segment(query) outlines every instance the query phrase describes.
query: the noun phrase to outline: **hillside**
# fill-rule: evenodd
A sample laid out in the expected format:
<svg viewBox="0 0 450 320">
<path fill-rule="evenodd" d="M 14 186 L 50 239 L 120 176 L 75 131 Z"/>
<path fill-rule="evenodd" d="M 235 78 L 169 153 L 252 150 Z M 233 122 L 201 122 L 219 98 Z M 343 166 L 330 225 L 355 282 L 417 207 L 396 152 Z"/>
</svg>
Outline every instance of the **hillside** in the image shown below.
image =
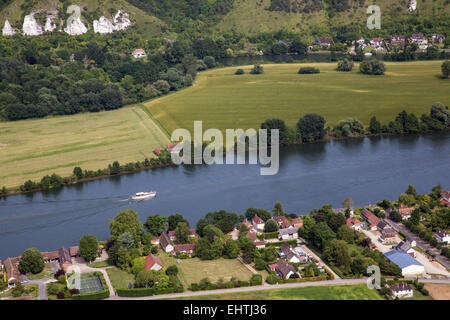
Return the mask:
<svg viewBox="0 0 450 320">
<path fill-rule="evenodd" d="M 73 0 L 69 1 L 53 0 L 3 0 L 4 6 L 0 5 L 0 27 L 4 26 L 5 20 L 9 21 L 13 28 L 21 30 L 25 16 L 33 12 L 37 12 L 36 19 L 41 26 L 45 25 L 45 19 L 48 14 L 55 14 L 58 16 L 53 21 L 57 26 L 56 30 L 64 27 L 70 14 L 67 14 L 67 9 L 71 4 L 78 5 L 82 9 L 81 16 L 81 21 L 86 25 L 88 29 L 93 29 L 93 20 L 98 20 L 102 15 L 111 20 L 119 9 L 129 14 L 133 30 L 140 34 L 145 35 L 149 38 L 160 36 L 168 29 L 167 25 L 159 19 L 152 15 L 136 7 L 124 0 Z"/>
</svg>

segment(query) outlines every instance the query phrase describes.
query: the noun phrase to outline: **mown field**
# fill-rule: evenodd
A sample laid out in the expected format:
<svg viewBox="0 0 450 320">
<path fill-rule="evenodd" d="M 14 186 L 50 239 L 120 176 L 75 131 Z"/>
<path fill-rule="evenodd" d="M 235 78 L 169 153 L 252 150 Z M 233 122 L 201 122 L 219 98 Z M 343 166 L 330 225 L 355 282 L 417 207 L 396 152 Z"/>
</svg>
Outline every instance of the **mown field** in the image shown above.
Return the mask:
<svg viewBox="0 0 450 320">
<path fill-rule="evenodd" d="M 153 156 L 152 150 L 156 147 L 163 147 L 169 142 L 168 138 L 152 120 L 147 113 L 138 107 L 129 107 L 118 110 L 101 112 L 97 113 L 86 113 L 69 116 L 53 117 L 42 119 L 33 119 L 14 122 L 0 122 L 0 186 L 15 187 L 29 179 L 39 181 L 43 175 L 56 173 L 62 176 L 70 176 L 75 166 L 93 170 L 106 168 L 109 164 L 116 160 L 122 163 L 140 160 Z"/>
<path fill-rule="evenodd" d="M 221 130 L 228 128 L 258 128 L 265 119 L 276 117 L 285 120 L 288 125 L 294 126 L 299 118 L 308 113 L 314 112 L 325 116 L 328 125 L 333 125 L 348 117 L 355 117 L 367 125 L 374 114 L 383 123 L 387 123 L 403 110 L 415 113 L 419 118 L 422 113 L 428 113 L 432 103 L 439 102 L 450 105 L 450 81 L 440 79 L 442 61 L 418 61 L 401 63 L 386 63 L 387 73 L 383 76 L 374 76 L 359 74 L 359 64 L 349 73 L 335 71 L 337 63 L 296 64 L 272 64 L 264 65 L 265 74 L 259 75 L 252 75 L 248 73 L 252 66 L 241 67 L 246 71 L 245 75 L 233 75 L 237 67 L 210 70 L 199 74 L 194 86 L 176 93 L 145 103 L 152 114 L 170 132 L 178 128 L 192 129 L 194 120 L 203 120 L 203 128 L 217 128 Z M 321 70 L 321 74 L 301 75 L 296 73 L 301 66 L 315 66 Z"/>
<path fill-rule="evenodd" d="M 228 282 L 233 276 L 234 277 L 240 280 L 244 280 L 248 281 L 253 274 L 240 262 L 236 259 L 201 260 L 197 258 L 187 259 L 182 259 L 180 264 L 177 264 L 174 257 L 159 251 L 158 256 L 163 264 L 163 265 L 167 266 L 175 264 L 179 269 L 178 277 L 187 289 L 191 283 L 197 283 L 204 278 L 208 278 L 214 283 L 218 281 L 221 278 Z"/>
<path fill-rule="evenodd" d="M 369 290 L 366 285 L 340 285 L 338 286 L 327 286 L 305 287 L 256 291 L 243 292 L 211 295 L 199 296 L 190 296 L 179 300 L 383 300 L 376 290 Z"/>
</svg>

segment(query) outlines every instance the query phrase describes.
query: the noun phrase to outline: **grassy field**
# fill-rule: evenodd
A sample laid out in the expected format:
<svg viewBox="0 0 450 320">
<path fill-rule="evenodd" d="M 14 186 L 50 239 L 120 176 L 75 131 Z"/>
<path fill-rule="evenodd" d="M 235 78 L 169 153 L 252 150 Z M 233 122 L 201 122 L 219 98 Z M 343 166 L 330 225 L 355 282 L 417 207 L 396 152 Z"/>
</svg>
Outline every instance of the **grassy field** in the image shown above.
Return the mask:
<svg viewBox="0 0 450 320">
<path fill-rule="evenodd" d="M 306 287 L 257 291 L 210 295 L 186 297 L 185 300 L 383 300 L 376 290 L 369 290 L 366 285 L 340 285 L 338 286 L 326 286 Z"/>
<path fill-rule="evenodd" d="M 93 170 L 106 168 L 109 164 L 116 160 L 122 163 L 140 160 L 153 156 L 152 150 L 156 147 L 162 147 L 168 143 L 168 138 L 152 120 L 146 112 L 136 106 L 118 110 L 95 113 L 85 113 L 76 115 L 25 120 L 14 122 L 0 122 L 0 187 L 16 187 L 28 180 L 40 180 L 44 175 L 56 173 L 62 176 L 70 176 L 75 166 Z"/>
<path fill-rule="evenodd" d="M 115 289 L 122 288 L 128 288 L 129 283 L 130 281 L 134 282 L 134 275 L 121 270 L 115 267 L 111 267 L 113 268 L 107 268 L 106 271 L 110 279 L 112 284 Z"/>
<path fill-rule="evenodd" d="M 193 120 L 203 120 L 203 128 L 217 128 L 221 130 L 228 128 L 258 128 L 265 119 L 276 117 L 284 120 L 293 127 L 301 116 L 313 112 L 325 116 L 328 125 L 334 125 L 348 117 L 355 117 L 367 125 L 374 114 L 383 123 L 393 120 L 397 114 L 403 110 L 414 113 L 418 116 L 429 111 L 432 104 L 438 101 L 450 105 L 450 81 L 439 79 L 442 61 L 418 61 L 403 63 L 387 63 L 387 72 L 385 76 L 372 76 L 360 74 L 358 64 L 351 73 L 336 72 L 336 63 L 306 64 L 272 64 L 264 65 L 264 75 L 248 75 L 251 66 L 243 67 L 247 74 L 239 76 L 233 74 L 238 67 L 218 69 L 200 73 L 193 87 L 146 103 L 146 106 L 157 120 L 170 132 L 178 128 L 193 129 Z M 320 68 L 321 74 L 305 75 L 297 74 L 299 67 L 307 65 Z"/>
<path fill-rule="evenodd" d="M 177 264 L 175 258 L 159 251 L 158 256 L 165 267 L 176 264 L 179 269 L 178 277 L 186 288 L 192 283 L 197 283 L 202 279 L 207 277 L 214 283 L 221 278 L 227 281 L 234 277 L 240 280 L 249 280 L 252 274 L 245 266 L 236 259 L 222 259 L 207 261 L 201 260 L 197 258 L 187 259 L 182 260 L 181 264 Z"/>
</svg>

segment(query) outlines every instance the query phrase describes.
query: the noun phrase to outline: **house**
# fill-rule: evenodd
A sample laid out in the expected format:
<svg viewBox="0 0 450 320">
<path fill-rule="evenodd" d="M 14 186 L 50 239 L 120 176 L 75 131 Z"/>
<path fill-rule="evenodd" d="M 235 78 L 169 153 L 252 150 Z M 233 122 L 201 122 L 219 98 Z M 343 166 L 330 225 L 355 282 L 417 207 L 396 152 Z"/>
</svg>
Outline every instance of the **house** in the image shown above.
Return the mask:
<svg viewBox="0 0 450 320">
<path fill-rule="evenodd" d="M 174 248 L 172 243 L 168 236 L 165 232 L 163 232 L 160 237 L 159 242 L 162 248 L 165 252 L 172 252 Z"/>
<path fill-rule="evenodd" d="M 445 190 L 440 193 L 441 198 L 440 196 L 440 201 L 444 203 L 449 207 L 450 207 L 450 191 L 446 190 Z"/>
<path fill-rule="evenodd" d="M 157 271 L 163 268 L 163 264 L 161 263 L 160 259 L 152 254 L 149 254 L 145 259 L 145 270 L 152 270 Z"/>
<path fill-rule="evenodd" d="M 409 298 L 413 297 L 413 290 L 409 284 L 405 282 L 401 282 L 393 284 L 390 286 L 390 290 L 392 298 Z"/>
<path fill-rule="evenodd" d="M 391 36 L 390 39 L 390 44 L 393 46 L 404 46 L 406 42 L 406 37 L 401 35 L 399 36 Z"/>
<path fill-rule="evenodd" d="M 357 231 L 360 231 L 361 229 L 361 221 L 357 219 L 353 218 L 348 218 L 346 221 L 347 226 L 348 226 L 353 229 Z"/>
<path fill-rule="evenodd" d="M 318 45 L 318 46 L 330 48 L 331 44 L 331 38 L 329 37 L 318 37 L 320 38 L 316 38 L 314 42 L 314 45 Z"/>
<path fill-rule="evenodd" d="M 446 35 L 442 34 L 438 34 L 440 35 L 433 35 L 432 37 L 432 41 L 435 42 L 439 43 L 443 43 L 446 37 Z"/>
<path fill-rule="evenodd" d="M 286 262 L 283 260 L 279 259 L 275 268 L 275 270 L 280 278 L 284 279 L 297 278 L 301 278 L 301 276 L 292 265 L 290 265 Z"/>
<path fill-rule="evenodd" d="M 296 218 L 292 220 L 292 226 L 294 226 L 294 227 L 299 229 L 303 227 L 303 222 L 301 218 Z"/>
<path fill-rule="evenodd" d="M 173 250 L 172 253 L 173 254 L 178 254 L 176 253 L 182 254 L 186 254 L 190 255 L 194 253 L 195 251 L 195 244 L 193 243 L 189 243 L 191 244 L 187 244 L 175 245 Z"/>
<path fill-rule="evenodd" d="M 420 45 L 427 44 L 428 42 L 428 41 L 424 36 L 423 34 L 412 34 L 410 38 L 410 40 L 412 43 L 416 43 Z"/>
<path fill-rule="evenodd" d="M 405 277 L 412 277 L 423 276 L 425 271 L 424 266 L 407 253 L 399 250 L 393 250 L 383 254 L 389 259 L 389 260 L 400 267 L 402 271 L 402 275 Z"/>
<path fill-rule="evenodd" d="M 247 232 L 246 237 L 247 238 L 251 239 L 255 245 L 257 249 L 265 248 L 265 242 L 262 240 L 258 239 L 258 238 L 255 233 L 251 232 Z"/>
<path fill-rule="evenodd" d="M 440 243 L 450 243 L 450 234 L 443 230 L 438 230 L 435 234 L 435 236 L 436 240 Z"/>
<path fill-rule="evenodd" d="M 57 251 L 54 251 L 50 252 L 41 252 L 42 256 L 43 254 L 44 262 L 46 263 L 55 262 L 59 261 L 59 252 Z"/>
<path fill-rule="evenodd" d="M 294 240 L 298 238 L 298 228 L 291 226 L 289 228 L 279 229 L 279 238 L 280 236 L 282 240 Z"/>
<path fill-rule="evenodd" d="M 281 252 L 283 257 L 285 258 L 287 262 L 292 263 L 300 263 L 301 261 L 300 257 L 298 255 L 292 248 L 289 244 L 285 243 L 284 243 L 281 248 Z"/>
<path fill-rule="evenodd" d="M 389 226 L 384 219 L 382 220 L 377 224 L 377 228 L 379 232 L 380 232 L 386 228 L 389 227 Z"/>
<path fill-rule="evenodd" d="M 370 44 L 375 47 L 379 47 L 383 45 L 383 39 L 380 37 L 376 37 L 374 38 L 370 41 Z"/>
<path fill-rule="evenodd" d="M 385 242 L 390 243 L 395 242 L 396 238 L 396 232 L 394 229 L 390 228 L 384 228 L 381 232 L 382 235 L 381 236 L 384 241 Z"/>
<path fill-rule="evenodd" d="M 10 286 L 14 286 L 18 283 L 20 282 L 20 276 L 21 274 L 18 267 L 19 265 L 20 257 L 17 257 L 13 258 L 8 258 L 4 261 L 4 265 L 6 270 L 6 279 L 9 287 Z"/>
<path fill-rule="evenodd" d="M 401 241 L 396 247 L 395 245 L 395 250 L 399 250 L 405 252 L 414 258 L 416 258 L 416 252 L 413 248 L 416 244 L 417 243 L 413 240 L 408 239 L 405 241 Z"/>
<path fill-rule="evenodd" d="M 184 144 L 183 142 L 180 142 L 176 143 L 172 143 L 167 145 L 166 150 L 167 152 L 172 153 L 179 153 L 183 148 Z"/>
<path fill-rule="evenodd" d="M 276 263 L 274 264 L 268 265 L 268 266 L 271 271 L 275 271 L 276 273 L 276 268 L 278 267 L 278 263 Z"/>
<path fill-rule="evenodd" d="M 280 228 L 287 228 L 292 225 L 291 224 L 285 216 L 278 216 L 271 218 L 278 224 Z"/>
<path fill-rule="evenodd" d="M 402 217 L 402 219 L 409 219 L 411 216 L 411 214 L 414 209 L 415 208 L 410 208 L 402 204 L 401 204 L 397 211 Z"/>
<path fill-rule="evenodd" d="M 160 237 L 153 237 L 150 241 L 151 244 L 155 245 L 159 245 L 160 243 Z"/>
<path fill-rule="evenodd" d="M 361 214 L 367 221 L 371 230 L 376 230 L 377 228 L 378 223 L 382 220 L 373 214 L 373 213 L 366 209 L 361 210 Z"/>
<path fill-rule="evenodd" d="M 233 230 L 226 234 L 231 237 L 232 240 L 238 240 L 239 238 L 239 230 L 235 228 Z"/>
<path fill-rule="evenodd" d="M 252 224 L 254 228 L 255 228 L 257 232 L 263 232 L 265 224 L 263 220 L 257 215 L 255 215 L 252 219 Z"/>
<path fill-rule="evenodd" d="M 139 59 L 147 56 L 146 52 L 142 49 L 139 48 L 139 49 L 134 50 L 132 54 L 133 57 L 137 59 Z"/>
<path fill-rule="evenodd" d="M 360 46 L 366 45 L 365 44 L 365 39 L 363 38 L 361 38 L 357 40 L 356 39 L 356 43 Z"/>
<path fill-rule="evenodd" d="M 175 230 L 171 230 L 168 232 L 169 238 L 172 242 L 176 241 L 176 232 Z M 199 238 L 199 236 L 196 232 L 195 229 L 190 229 L 189 239 L 190 238 Z"/>
</svg>

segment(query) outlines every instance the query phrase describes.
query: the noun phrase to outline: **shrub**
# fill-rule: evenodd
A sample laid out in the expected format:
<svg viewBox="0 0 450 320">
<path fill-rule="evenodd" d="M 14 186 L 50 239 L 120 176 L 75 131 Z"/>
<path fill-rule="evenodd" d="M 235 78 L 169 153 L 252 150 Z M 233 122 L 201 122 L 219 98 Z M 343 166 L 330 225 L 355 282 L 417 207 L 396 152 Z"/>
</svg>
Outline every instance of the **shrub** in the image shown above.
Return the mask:
<svg viewBox="0 0 450 320">
<path fill-rule="evenodd" d="M 312 67 L 303 67 L 299 69 L 298 74 L 316 74 L 320 73 L 320 70 L 318 68 Z"/>
<path fill-rule="evenodd" d="M 226 283 L 225 282 L 225 287 L 229 289 L 230 288 L 234 288 L 235 286 L 234 282 L 230 281 Z"/>
<path fill-rule="evenodd" d="M 251 69 L 250 73 L 253 74 L 260 74 L 264 73 L 264 70 L 262 66 L 258 64 L 259 65 L 253 65 L 255 66 Z"/>
<path fill-rule="evenodd" d="M 65 297 L 64 293 L 62 292 L 58 292 L 57 297 L 57 299 L 64 299 Z"/>
<path fill-rule="evenodd" d="M 385 64 L 381 61 L 374 59 L 370 60 L 361 62 L 360 67 L 360 72 L 364 74 L 375 75 L 384 75 L 386 70 Z"/>
<path fill-rule="evenodd" d="M 237 69 L 235 73 L 235 75 L 241 75 L 245 73 L 243 69 Z"/>
<path fill-rule="evenodd" d="M 266 265 L 263 259 L 259 258 L 257 258 L 255 262 L 255 269 L 258 270 L 264 270 Z"/>
<path fill-rule="evenodd" d="M 262 283 L 262 276 L 258 274 L 253 274 L 251 278 L 250 279 L 250 284 L 253 286 L 261 285 Z"/>
<path fill-rule="evenodd" d="M 337 70 L 343 72 L 348 72 L 352 71 L 352 70 L 354 66 L 354 62 L 350 60 L 346 59 L 342 59 L 341 61 L 340 59 L 337 66 Z"/>
<path fill-rule="evenodd" d="M 280 279 L 276 276 L 271 274 L 266 278 L 266 282 L 272 285 L 277 284 L 279 280 Z"/>
<path fill-rule="evenodd" d="M 450 76 L 450 61 L 447 61 L 443 62 L 442 66 L 441 66 L 443 78 L 446 79 Z"/>
</svg>

